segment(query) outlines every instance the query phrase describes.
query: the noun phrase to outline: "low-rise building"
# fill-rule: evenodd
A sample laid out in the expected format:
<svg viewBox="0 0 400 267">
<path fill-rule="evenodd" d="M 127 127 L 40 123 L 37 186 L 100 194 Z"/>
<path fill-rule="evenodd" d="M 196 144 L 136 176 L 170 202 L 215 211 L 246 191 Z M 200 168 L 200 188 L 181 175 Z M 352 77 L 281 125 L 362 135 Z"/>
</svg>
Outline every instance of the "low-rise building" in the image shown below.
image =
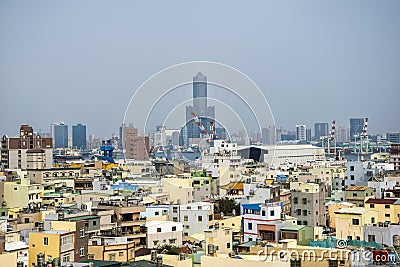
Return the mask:
<svg viewBox="0 0 400 267">
<path fill-rule="evenodd" d="M 128 236 L 101 236 L 95 236 L 89 241 L 88 252 L 88 256 L 89 260 L 96 260 L 111 261 L 124 262 L 135 261 L 135 241 L 128 241 Z"/>
<path fill-rule="evenodd" d="M 376 223 L 378 216 L 378 212 L 370 209 L 359 207 L 354 208 L 342 208 L 335 212 L 336 236 L 338 239 L 349 240 L 362 240 L 364 237 L 363 226 Z"/>
<path fill-rule="evenodd" d="M 326 193 L 325 186 L 321 184 L 293 182 L 290 184 L 291 190 L 291 215 L 297 217 L 299 225 L 322 226 L 326 226 L 325 207 L 325 199 Z"/>
<path fill-rule="evenodd" d="M 280 237 L 280 230 L 285 226 L 291 224 L 291 222 L 285 221 L 282 215 L 282 208 L 280 202 L 274 202 L 276 203 L 250 204 L 242 204 L 243 212 L 243 219 L 242 226 L 243 242 L 254 241 L 258 238 L 268 241 L 273 242 L 278 242 Z"/>
<path fill-rule="evenodd" d="M 209 229 L 212 224 L 213 219 L 214 215 L 214 208 L 212 203 L 204 202 L 197 202 L 181 205 L 170 205 L 169 216 L 170 220 L 183 223 L 183 236 L 185 237 L 190 236 L 196 233 L 203 232 L 207 229 Z"/>
<path fill-rule="evenodd" d="M 148 248 L 151 248 L 164 245 L 173 245 L 178 247 L 182 245 L 183 229 L 183 225 L 181 222 L 163 221 L 154 220 L 146 222 L 147 234 L 147 244 Z"/>
<path fill-rule="evenodd" d="M 29 232 L 29 266 L 34 266 L 31 264 L 36 263 L 38 253 L 44 253 L 46 260 L 48 256 L 60 259 L 60 263 L 68 263 L 74 261 L 75 251 L 74 241 L 75 237 L 75 232 L 73 231 L 51 230 L 47 231 Z"/>
<path fill-rule="evenodd" d="M 349 186 L 345 191 L 345 201 L 348 202 L 355 204 L 358 207 L 364 207 L 364 202 L 368 199 L 374 197 L 374 189 L 367 186 Z"/>
<path fill-rule="evenodd" d="M 378 212 L 378 216 L 376 222 L 383 222 L 400 223 L 400 199 L 387 199 L 369 198 L 365 203 L 366 208 L 368 208 L 374 210 Z"/>
</svg>

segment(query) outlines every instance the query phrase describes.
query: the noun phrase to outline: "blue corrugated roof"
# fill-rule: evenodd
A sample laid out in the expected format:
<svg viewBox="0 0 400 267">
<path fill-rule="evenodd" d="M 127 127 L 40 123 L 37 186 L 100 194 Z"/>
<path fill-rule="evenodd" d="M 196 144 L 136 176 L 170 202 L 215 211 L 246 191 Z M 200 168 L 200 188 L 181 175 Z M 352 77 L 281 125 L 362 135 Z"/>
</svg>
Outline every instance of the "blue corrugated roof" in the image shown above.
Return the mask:
<svg viewBox="0 0 400 267">
<path fill-rule="evenodd" d="M 261 210 L 261 204 L 259 203 L 255 204 L 242 204 L 243 208 L 244 209 L 259 210 Z"/>
</svg>

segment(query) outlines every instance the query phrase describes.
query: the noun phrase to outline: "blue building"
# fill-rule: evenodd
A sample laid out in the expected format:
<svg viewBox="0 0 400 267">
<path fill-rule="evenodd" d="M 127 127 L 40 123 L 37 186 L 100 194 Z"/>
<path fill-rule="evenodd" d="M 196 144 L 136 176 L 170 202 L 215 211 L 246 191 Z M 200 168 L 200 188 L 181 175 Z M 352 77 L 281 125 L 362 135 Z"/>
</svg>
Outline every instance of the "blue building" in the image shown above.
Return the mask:
<svg viewBox="0 0 400 267">
<path fill-rule="evenodd" d="M 86 150 L 86 125 L 83 125 L 79 123 L 80 124 L 74 125 L 72 127 L 72 145 L 75 149 L 76 148 L 83 150 Z"/>
<path fill-rule="evenodd" d="M 62 122 L 60 123 L 55 123 L 51 124 L 51 132 L 53 140 L 53 148 L 67 148 L 68 146 L 68 126 Z"/>
</svg>

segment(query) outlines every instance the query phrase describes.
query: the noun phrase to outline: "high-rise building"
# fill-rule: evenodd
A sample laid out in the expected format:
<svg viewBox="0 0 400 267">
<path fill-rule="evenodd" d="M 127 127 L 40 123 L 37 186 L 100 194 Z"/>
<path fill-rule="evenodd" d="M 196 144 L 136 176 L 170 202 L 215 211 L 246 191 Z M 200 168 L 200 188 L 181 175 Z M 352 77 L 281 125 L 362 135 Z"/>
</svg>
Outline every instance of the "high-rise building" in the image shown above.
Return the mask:
<svg viewBox="0 0 400 267">
<path fill-rule="evenodd" d="M 277 133 L 276 126 L 268 126 L 268 128 L 262 128 L 262 143 L 265 144 L 276 144 L 277 140 Z"/>
<path fill-rule="evenodd" d="M 336 141 L 339 143 L 346 143 L 348 142 L 347 133 L 347 128 L 343 127 L 338 127 L 337 131 L 336 132 Z"/>
<path fill-rule="evenodd" d="M 148 136 L 144 136 L 138 135 L 138 130 L 132 126 L 130 126 L 125 128 L 125 155 L 126 159 L 147 160 L 149 159 L 149 150 L 150 152 L 149 143 L 149 138 Z"/>
<path fill-rule="evenodd" d="M 328 136 L 328 127 L 329 127 L 328 123 L 324 122 L 314 123 L 314 140 L 319 141 L 321 136 Z"/>
<path fill-rule="evenodd" d="M 79 123 L 80 124 L 74 125 L 72 127 L 72 145 L 75 149 L 76 148 L 83 150 L 86 150 L 86 125 L 83 125 Z"/>
<path fill-rule="evenodd" d="M 354 136 L 357 135 L 361 134 L 364 126 L 364 118 L 350 118 L 350 135 L 349 139 L 352 141 L 356 140 L 355 139 Z"/>
<path fill-rule="evenodd" d="M 194 121 L 192 116 L 192 112 L 196 114 L 203 125 L 207 129 L 209 128 L 210 122 L 215 120 L 215 106 L 208 106 L 207 99 L 207 77 L 200 72 L 195 76 L 193 78 L 193 106 L 186 106 L 186 123 L 181 132 L 181 145 L 189 146 L 192 140 L 201 138 L 201 132 L 198 126 Z"/>
<path fill-rule="evenodd" d="M 9 137 L 4 135 L 1 140 L 1 162 L 5 169 L 33 169 L 52 168 L 53 154 L 52 138 L 42 138 L 39 134 L 35 134 L 32 127 L 28 125 L 21 125 L 20 130 L 20 137 Z"/>
<path fill-rule="evenodd" d="M 311 142 L 312 137 L 311 128 L 307 128 L 306 131 L 306 140 L 307 142 Z"/>
<path fill-rule="evenodd" d="M 68 126 L 62 122 L 60 123 L 55 123 L 51 124 L 51 132 L 53 140 L 53 147 L 56 148 L 67 148 L 68 146 Z"/>
<path fill-rule="evenodd" d="M 307 137 L 306 132 L 306 125 L 296 125 L 296 140 L 302 141 L 306 141 Z"/>
<path fill-rule="evenodd" d="M 392 133 L 387 133 L 386 136 L 386 140 L 391 143 L 395 143 L 399 144 L 400 142 L 400 134 L 399 132 L 396 132 Z"/>
</svg>

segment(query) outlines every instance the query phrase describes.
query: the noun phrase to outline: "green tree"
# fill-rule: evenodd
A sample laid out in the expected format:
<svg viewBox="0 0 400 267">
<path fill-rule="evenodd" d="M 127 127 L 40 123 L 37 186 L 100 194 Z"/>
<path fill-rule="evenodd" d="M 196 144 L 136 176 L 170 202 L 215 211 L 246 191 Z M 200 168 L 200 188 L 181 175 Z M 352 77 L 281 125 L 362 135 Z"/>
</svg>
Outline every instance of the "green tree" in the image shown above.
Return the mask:
<svg viewBox="0 0 400 267">
<path fill-rule="evenodd" d="M 239 204 L 236 203 L 234 199 L 230 199 L 226 197 L 224 198 L 216 199 L 214 203 L 214 213 L 218 213 L 231 214 L 234 209 L 236 213 L 238 215 L 240 212 L 240 208 Z"/>
</svg>

